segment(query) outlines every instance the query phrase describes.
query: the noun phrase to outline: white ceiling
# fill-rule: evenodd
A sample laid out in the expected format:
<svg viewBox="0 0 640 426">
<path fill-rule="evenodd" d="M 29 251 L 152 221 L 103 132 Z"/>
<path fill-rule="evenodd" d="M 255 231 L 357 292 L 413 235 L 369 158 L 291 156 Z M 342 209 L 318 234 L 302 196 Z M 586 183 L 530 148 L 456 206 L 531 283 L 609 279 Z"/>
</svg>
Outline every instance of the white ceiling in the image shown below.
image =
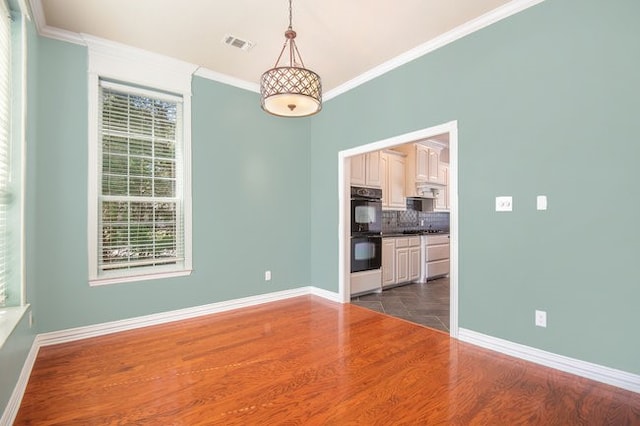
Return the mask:
<svg viewBox="0 0 640 426">
<path fill-rule="evenodd" d="M 176 58 L 249 83 L 257 84 L 262 73 L 273 66 L 284 41 L 284 32 L 288 25 L 288 0 L 183 0 L 179 2 L 174 0 L 30 0 L 39 28 L 59 29 L 92 35 Z M 513 9 L 513 3 L 528 3 L 524 0 L 293 0 L 293 28 L 298 32 L 297 43 L 306 67 L 312 69 L 321 76 L 325 93 L 354 79 L 363 74 L 468 22 L 498 9 Z M 225 33 L 255 42 L 255 46 L 248 52 L 222 44 Z"/>
</svg>

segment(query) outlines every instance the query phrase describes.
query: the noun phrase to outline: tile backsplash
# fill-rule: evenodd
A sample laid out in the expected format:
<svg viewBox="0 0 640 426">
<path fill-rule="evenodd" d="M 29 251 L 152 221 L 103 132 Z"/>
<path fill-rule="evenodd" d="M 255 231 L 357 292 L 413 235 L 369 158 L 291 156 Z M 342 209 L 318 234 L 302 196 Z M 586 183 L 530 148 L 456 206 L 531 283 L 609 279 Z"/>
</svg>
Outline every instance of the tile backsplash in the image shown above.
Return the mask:
<svg viewBox="0 0 640 426">
<path fill-rule="evenodd" d="M 408 230 L 435 229 L 445 231 L 449 231 L 449 212 L 422 212 L 410 209 L 404 211 L 383 211 L 382 214 L 383 221 L 382 226 L 383 233 L 387 233 L 392 232 Z"/>
</svg>

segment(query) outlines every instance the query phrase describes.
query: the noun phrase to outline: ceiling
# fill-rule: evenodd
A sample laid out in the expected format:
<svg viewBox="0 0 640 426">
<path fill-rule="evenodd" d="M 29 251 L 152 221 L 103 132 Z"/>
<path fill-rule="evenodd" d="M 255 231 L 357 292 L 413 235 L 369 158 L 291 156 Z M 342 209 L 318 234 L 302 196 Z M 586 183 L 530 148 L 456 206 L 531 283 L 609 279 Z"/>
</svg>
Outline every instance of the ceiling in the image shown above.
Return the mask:
<svg viewBox="0 0 640 426">
<path fill-rule="evenodd" d="M 44 27 L 88 34 L 176 58 L 242 81 L 257 84 L 262 73 L 273 66 L 284 42 L 284 32 L 288 25 L 288 0 L 183 0 L 179 2 L 172 0 L 30 0 L 39 29 Z M 363 74 L 468 22 L 511 3 L 522 3 L 522 0 L 357 0 L 293 0 L 293 28 L 298 32 L 297 43 L 306 67 L 321 75 L 325 93 L 359 77 Z M 228 34 L 256 43 L 251 50 L 245 51 L 223 44 L 222 39 Z"/>
</svg>

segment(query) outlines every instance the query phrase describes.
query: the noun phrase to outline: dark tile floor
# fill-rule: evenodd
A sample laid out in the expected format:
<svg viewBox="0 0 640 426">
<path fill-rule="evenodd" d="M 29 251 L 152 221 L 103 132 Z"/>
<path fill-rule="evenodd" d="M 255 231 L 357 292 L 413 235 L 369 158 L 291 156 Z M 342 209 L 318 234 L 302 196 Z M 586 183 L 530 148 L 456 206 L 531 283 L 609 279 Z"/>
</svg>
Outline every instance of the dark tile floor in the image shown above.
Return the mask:
<svg viewBox="0 0 640 426">
<path fill-rule="evenodd" d="M 415 283 L 389 289 L 382 292 L 353 297 L 351 301 L 353 304 L 390 315 L 449 333 L 449 295 L 450 291 L 449 276 L 429 281 L 424 284 Z"/>
</svg>

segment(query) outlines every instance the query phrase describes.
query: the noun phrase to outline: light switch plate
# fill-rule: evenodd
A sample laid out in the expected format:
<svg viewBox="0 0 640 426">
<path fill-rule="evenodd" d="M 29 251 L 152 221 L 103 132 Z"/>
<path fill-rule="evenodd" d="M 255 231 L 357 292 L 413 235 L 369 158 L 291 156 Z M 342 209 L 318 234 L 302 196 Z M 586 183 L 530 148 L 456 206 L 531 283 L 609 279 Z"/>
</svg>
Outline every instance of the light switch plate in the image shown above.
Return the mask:
<svg viewBox="0 0 640 426">
<path fill-rule="evenodd" d="M 543 328 L 547 326 L 547 315 L 546 311 L 536 310 L 535 313 L 535 325 L 539 327 L 543 327 Z"/>
<path fill-rule="evenodd" d="M 540 195 L 538 196 L 537 197 L 537 210 L 546 210 L 547 208 L 547 197 L 544 195 Z"/>
<path fill-rule="evenodd" d="M 512 211 L 512 197 L 510 196 L 497 196 L 496 199 L 495 210 L 498 212 L 503 212 Z"/>
</svg>

